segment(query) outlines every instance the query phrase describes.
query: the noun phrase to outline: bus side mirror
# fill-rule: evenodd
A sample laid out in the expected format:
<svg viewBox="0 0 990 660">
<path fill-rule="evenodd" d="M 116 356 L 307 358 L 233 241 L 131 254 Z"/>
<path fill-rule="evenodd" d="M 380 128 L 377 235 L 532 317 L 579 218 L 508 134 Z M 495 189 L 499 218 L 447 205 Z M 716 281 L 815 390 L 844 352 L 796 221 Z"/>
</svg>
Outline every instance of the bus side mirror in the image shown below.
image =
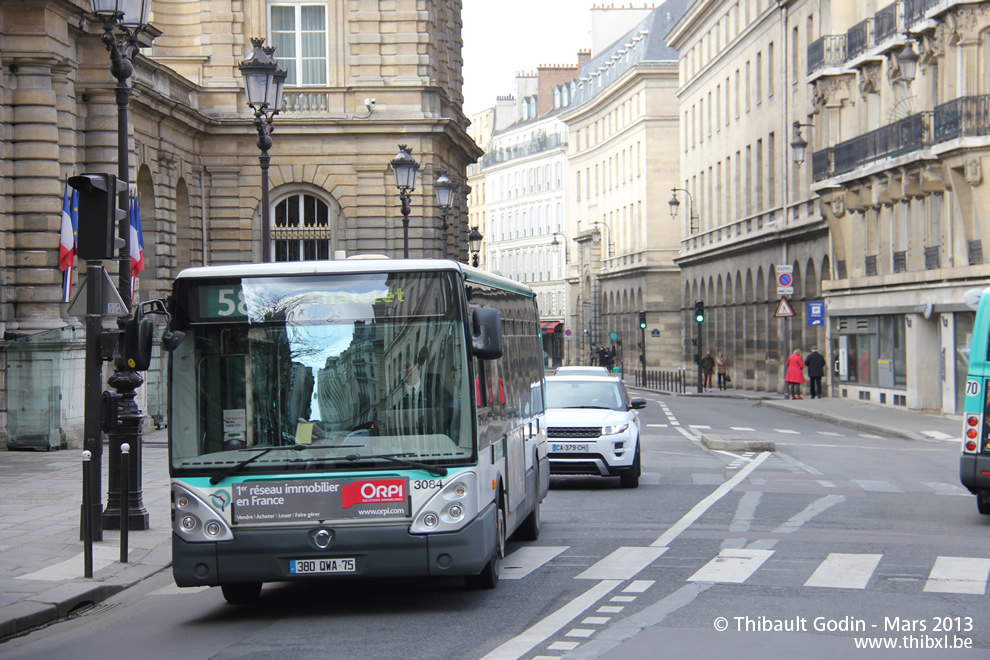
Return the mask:
<svg viewBox="0 0 990 660">
<path fill-rule="evenodd" d="M 479 359 L 488 360 L 501 358 L 503 354 L 503 345 L 501 331 L 500 315 L 498 310 L 493 308 L 478 308 L 473 311 L 472 344 L 472 354 Z"/>
<path fill-rule="evenodd" d="M 127 366 L 136 371 L 145 371 L 150 367 L 152 352 L 154 325 L 152 320 L 144 316 L 141 305 L 137 305 L 133 317 L 125 323 L 124 352 L 124 358 Z"/>
</svg>

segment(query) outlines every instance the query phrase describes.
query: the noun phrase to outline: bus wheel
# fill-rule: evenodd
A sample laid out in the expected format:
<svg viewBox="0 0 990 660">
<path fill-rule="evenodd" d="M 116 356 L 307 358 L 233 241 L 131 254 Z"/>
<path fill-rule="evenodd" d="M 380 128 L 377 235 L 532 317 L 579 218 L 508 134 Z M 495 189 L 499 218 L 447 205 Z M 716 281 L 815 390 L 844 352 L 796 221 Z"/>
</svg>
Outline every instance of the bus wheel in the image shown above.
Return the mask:
<svg viewBox="0 0 990 660">
<path fill-rule="evenodd" d="M 523 521 L 514 534 L 515 538 L 522 541 L 534 541 L 538 540 L 540 532 L 540 514 L 539 477 L 536 478 L 535 499 L 534 506 L 532 511 Z"/>
<path fill-rule="evenodd" d="M 224 599 L 231 604 L 246 604 L 254 602 L 259 598 L 262 587 L 262 583 L 259 582 L 255 583 L 246 583 L 228 584 L 220 585 Z"/>
<path fill-rule="evenodd" d="M 981 491 L 977 496 L 978 512 L 985 515 L 990 515 L 990 491 Z"/>
<path fill-rule="evenodd" d="M 496 515 L 496 540 L 492 555 L 490 559 L 478 575 L 465 576 L 465 584 L 471 589 L 492 589 L 496 587 L 499 580 L 502 560 L 505 554 L 506 534 L 506 524 L 505 513 L 502 498 L 499 496 Z"/>
</svg>

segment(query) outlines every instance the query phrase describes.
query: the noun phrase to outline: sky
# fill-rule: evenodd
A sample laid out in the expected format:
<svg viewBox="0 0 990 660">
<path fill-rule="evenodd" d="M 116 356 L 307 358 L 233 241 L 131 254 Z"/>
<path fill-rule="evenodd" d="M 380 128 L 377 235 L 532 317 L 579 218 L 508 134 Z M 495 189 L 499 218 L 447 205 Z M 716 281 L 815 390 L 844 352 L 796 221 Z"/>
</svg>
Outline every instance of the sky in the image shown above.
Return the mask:
<svg viewBox="0 0 990 660">
<path fill-rule="evenodd" d="M 496 96 L 515 94 L 515 74 L 520 71 L 532 71 L 542 64 L 577 64 L 577 50 L 591 47 L 591 26 L 590 9 L 597 1 L 600 5 L 605 0 L 462 0 L 465 114 L 469 116 L 494 105 Z"/>
</svg>

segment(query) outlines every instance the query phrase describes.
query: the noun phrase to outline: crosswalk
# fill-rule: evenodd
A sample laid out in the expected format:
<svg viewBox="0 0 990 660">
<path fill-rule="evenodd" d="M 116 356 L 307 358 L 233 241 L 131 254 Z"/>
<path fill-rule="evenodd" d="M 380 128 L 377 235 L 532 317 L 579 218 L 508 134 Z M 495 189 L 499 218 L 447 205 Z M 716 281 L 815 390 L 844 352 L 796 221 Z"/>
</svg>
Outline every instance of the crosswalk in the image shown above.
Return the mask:
<svg viewBox="0 0 990 660">
<path fill-rule="evenodd" d="M 828 552 L 808 575 L 798 570 L 791 570 L 795 583 L 808 588 L 823 589 L 864 590 L 877 583 L 876 577 L 883 566 L 884 555 L 879 553 Z M 973 557 L 936 556 L 926 577 L 919 573 L 917 581 L 924 593 L 985 595 L 990 577 L 990 557 Z M 758 547 L 725 548 L 699 567 L 684 581 L 715 584 L 744 584 L 779 555 L 779 551 Z M 574 576 L 577 580 L 630 580 L 648 575 L 643 572 L 668 551 L 668 547 L 631 547 L 618 548 Z M 502 580 L 522 580 L 558 559 L 571 561 L 567 556 L 570 546 L 531 546 L 518 549 L 503 560 Z M 790 560 L 782 559 L 780 565 L 788 565 Z"/>
</svg>

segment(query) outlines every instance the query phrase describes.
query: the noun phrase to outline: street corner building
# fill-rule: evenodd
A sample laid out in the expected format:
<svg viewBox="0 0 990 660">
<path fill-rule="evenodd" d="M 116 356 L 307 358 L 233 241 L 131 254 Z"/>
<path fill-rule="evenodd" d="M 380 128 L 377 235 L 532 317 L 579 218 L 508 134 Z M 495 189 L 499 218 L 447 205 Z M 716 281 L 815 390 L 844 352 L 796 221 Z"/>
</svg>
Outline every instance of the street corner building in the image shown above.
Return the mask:
<svg viewBox="0 0 990 660">
<path fill-rule="evenodd" d="M 69 314 L 68 300 L 77 292 L 87 264 L 73 254 L 72 230 L 64 230 L 63 215 L 76 221 L 65 181 L 81 173 L 117 173 L 121 142 L 126 150 L 131 200 L 141 201 L 134 224 L 144 242 L 133 284 L 134 302 L 164 297 L 179 270 L 192 266 L 257 262 L 267 253 L 272 261 L 330 259 L 371 252 L 402 256 L 403 220 L 391 162 L 403 144 L 419 165 L 419 180 L 410 194 L 407 246 L 412 257 L 468 258 L 466 167 L 480 157 L 462 110 L 461 3 L 457 0 L 399 0 L 385 4 L 366 0 L 272 1 L 152 0 L 145 25 L 126 14 L 109 27 L 117 44 L 135 43 L 126 126 L 118 132 L 118 103 L 103 26 L 89 0 L 0 2 L 2 106 L 0 116 L 5 139 L 0 146 L 0 237 L 0 328 L 0 442 L 12 447 L 60 448 L 81 446 L 83 415 L 84 334 L 81 317 Z M 272 121 L 268 190 L 264 190 L 255 112 L 248 106 L 241 66 L 253 53 L 257 38 L 285 74 L 281 98 Z M 158 348 L 137 399 L 149 423 L 163 424 L 167 405 Z M 443 169 L 456 185 L 443 231 L 433 185 Z M 104 262 L 116 283 L 118 262 Z"/>
</svg>

